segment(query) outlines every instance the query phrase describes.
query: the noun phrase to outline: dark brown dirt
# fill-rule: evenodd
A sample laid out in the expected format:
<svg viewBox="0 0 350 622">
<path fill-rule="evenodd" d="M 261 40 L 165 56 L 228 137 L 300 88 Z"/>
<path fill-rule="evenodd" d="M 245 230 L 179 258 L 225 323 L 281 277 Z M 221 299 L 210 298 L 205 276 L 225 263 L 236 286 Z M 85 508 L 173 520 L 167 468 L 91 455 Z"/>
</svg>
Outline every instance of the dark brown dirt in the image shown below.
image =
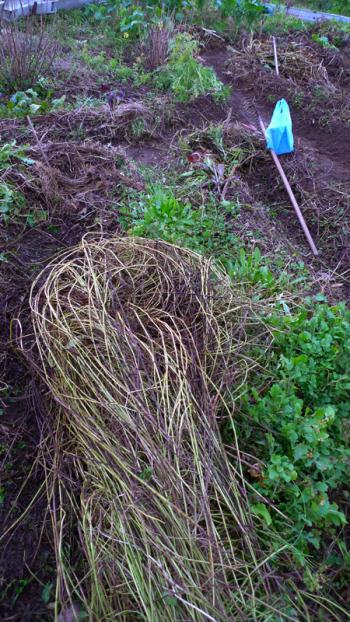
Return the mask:
<svg viewBox="0 0 350 622">
<path fill-rule="evenodd" d="M 169 154 L 169 145 L 167 141 L 163 139 L 162 141 L 152 141 L 139 145 L 125 145 L 124 150 L 128 158 L 134 161 L 139 165 L 146 166 L 156 166 L 163 167 L 168 160 Z"/>
<path fill-rule="evenodd" d="M 26 396 L 20 395 L 7 398 L 2 419 L 0 438 L 2 449 L 2 469 L 1 484 L 5 491 L 4 501 L 0 506 L 1 533 L 6 533 L 19 518 L 18 526 L 14 527 L 1 544 L 0 561 L 0 579 L 1 583 L 0 614 L 2 622 L 9 621 L 31 622 L 35 620 L 49 621 L 52 616 L 43 597 L 45 585 L 49 591 L 55 582 L 55 563 L 49 537 L 49 526 L 46 519 L 47 507 L 46 494 L 42 487 L 44 475 L 40 468 L 36 468 L 30 473 L 36 453 L 39 439 L 35 416 L 35 411 L 31 405 L 30 395 Z M 23 390 L 23 375 L 21 385 L 12 386 L 17 393 Z M 14 373 L 18 374 L 21 370 L 16 359 Z M 34 495 L 40 491 L 39 496 L 30 508 Z"/>
</svg>

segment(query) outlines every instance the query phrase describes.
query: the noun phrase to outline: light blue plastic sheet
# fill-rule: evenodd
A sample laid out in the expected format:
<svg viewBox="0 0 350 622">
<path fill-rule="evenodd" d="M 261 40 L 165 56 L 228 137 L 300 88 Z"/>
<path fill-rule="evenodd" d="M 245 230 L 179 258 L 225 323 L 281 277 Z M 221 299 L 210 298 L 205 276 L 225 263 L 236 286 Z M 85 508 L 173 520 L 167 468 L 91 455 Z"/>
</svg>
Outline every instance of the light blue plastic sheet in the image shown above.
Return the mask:
<svg viewBox="0 0 350 622">
<path fill-rule="evenodd" d="M 278 155 L 286 154 L 292 152 L 294 148 L 294 141 L 292 129 L 292 123 L 289 106 L 286 100 L 282 99 L 277 102 L 274 110 L 270 124 L 266 130 L 267 146 L 268 148 L 273 150 Z"/>
</svg>

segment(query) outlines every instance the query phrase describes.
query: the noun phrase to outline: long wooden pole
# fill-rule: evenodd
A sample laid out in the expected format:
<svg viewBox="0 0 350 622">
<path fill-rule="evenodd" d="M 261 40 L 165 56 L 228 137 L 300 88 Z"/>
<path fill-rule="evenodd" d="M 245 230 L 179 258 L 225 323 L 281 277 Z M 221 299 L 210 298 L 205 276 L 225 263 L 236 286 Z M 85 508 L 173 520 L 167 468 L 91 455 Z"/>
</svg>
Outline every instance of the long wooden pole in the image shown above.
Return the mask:
<svg viewBox="0 0 350 622">
<path fill-rule="evenodd" d="M 308 228 L 294 194 L 287 178 L 277 155 L 274 150 L 270 149 L 271 154 L 275 164 L 281 177 L 299 221 L 305 235 L 312 251 L 315 256 L 319 255 L 318 251 Z M 266 129 L 264 123 L 262 119 L 259 114 L 259 121 L 261 129 L 266 139 Z"/>
</svg>

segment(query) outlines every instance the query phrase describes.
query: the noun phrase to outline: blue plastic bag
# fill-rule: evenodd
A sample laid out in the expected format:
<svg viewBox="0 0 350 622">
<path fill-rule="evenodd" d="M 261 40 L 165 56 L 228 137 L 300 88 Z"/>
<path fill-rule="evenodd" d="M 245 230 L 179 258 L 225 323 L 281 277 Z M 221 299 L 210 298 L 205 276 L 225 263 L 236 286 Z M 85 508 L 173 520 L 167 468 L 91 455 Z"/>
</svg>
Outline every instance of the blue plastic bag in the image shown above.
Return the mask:
<svg viewBox="0 0 350 622">
<path fill-rule="evenodd" d="M 277 102 L 274 110 L 270 124 L 266 130 L 267 146 L 268 148 L 273 150 L 278 155 L 280 155 L 292 152 L 294 148 L 294 141 L 292 129 L 292 122 L 288 103 L 283 98 Z"/>
</svg>

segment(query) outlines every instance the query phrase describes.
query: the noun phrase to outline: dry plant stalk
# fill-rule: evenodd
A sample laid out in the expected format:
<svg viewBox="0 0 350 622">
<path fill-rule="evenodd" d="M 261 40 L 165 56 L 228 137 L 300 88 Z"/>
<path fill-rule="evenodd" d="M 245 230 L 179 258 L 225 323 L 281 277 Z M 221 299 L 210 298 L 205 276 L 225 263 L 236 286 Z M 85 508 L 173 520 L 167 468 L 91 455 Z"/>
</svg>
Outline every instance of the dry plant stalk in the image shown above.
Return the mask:
<svg viewBox="0 0 350 622">
<path fill-rule="evenodd" d="M 69 609 L 75 597 L 80 600 L 91 622 L 142 619 L 154 622 L 174 621 L 221 622 L 248 618 L 256 606 L 256 592 L 265 593 L 264 573 L 268 572 L 259 549 L 249 510 L 240 463 L 228 457 L 219 432 L 220 415 L 232 420 L 235 401 L 252 363 L 246 356 L 249 343 L 261 338 L 269 340 L 265 329 L 255 317 L 250 303 L 219 268 L 197 254 L 159 241 L 122 238 L 94 240 L 87 238 L 49 265 L 34 285 L 31 296 L 32 317 L 44 378 L 60 408 L 54 422 L 55 445 L 45 449 L 45 456 L 52 455 L 52 465 L 47 460 L 48 480 L 55 479 L 58 488 L 47 487 L 52 506 L 58 570 L 58 602 Z M 65 552 L 68 535 L 64 526 L 72 508 L 76 514 L 85 563 L 83 577 L 76 577 Z"/>
<path fill-rule="evenodd" d="M 279 76 L 293 84 L 309 86 L 310 83 L 317 82 L 330 91 L 334 91 L 335 87 L 330 80 L 324 61 L 320 58 L 312 47 L 303 41 L 287 39 L 279 42 Z M 263 40 L 257 38 L 249 37 L 248 41 L 243 38 L 239 49 L 232 49 L 232 54 L 228 64 L 234 73 L 236 79 L 249 77 L 254 71 L 256 80 L 262 83 L 266 83 L 266 87 L 271 86 L 271 77 L 269 68 L 275 69 L 275 56 L 270 37 Z"/>
<path fill-rule="evenodd" d="M 144 46 L 145 63 L 148 70 L 152 71 L 165 64 L 167 60 L 169 52 L 169 43 L 172 32 L 170 28 L 162 24 L 161 24 L 150 27 Z"/>
<path fill-rule="evenodd" d="M 35 18 L 31 16 L 11 21 L 0 20 L 0 88 L 10 93 L 27 89 L 33 87 L 41 77 L 47 77 L 58 54 L 59 45 L 47 28 L 46 22 L 43 16 Z"/>
</svg>

